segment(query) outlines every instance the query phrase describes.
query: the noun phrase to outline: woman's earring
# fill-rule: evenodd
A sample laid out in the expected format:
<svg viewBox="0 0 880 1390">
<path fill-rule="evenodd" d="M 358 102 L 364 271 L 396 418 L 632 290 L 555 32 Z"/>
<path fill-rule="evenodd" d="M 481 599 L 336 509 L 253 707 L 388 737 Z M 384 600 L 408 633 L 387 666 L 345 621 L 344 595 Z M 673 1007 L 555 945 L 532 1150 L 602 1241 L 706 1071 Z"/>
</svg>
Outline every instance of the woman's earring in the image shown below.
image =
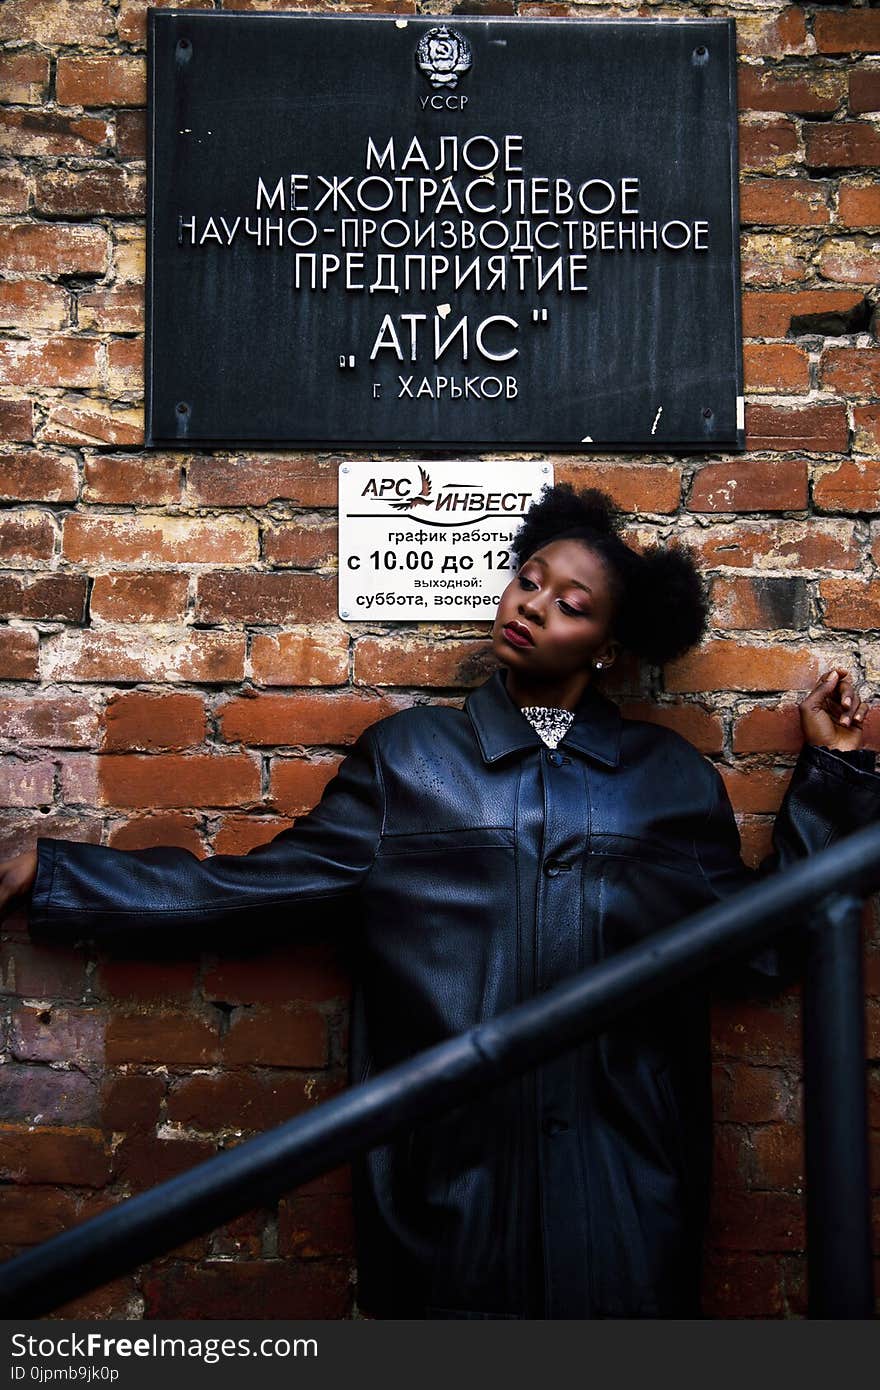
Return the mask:
<svg viewBox="0 0 880 1390">
<path fill-rule="evenodd" d="M 601 668 L 603 667 L 603 663 L 601 660 L 597 660 L 594 664 L 596 668 Z"/>
</svg>

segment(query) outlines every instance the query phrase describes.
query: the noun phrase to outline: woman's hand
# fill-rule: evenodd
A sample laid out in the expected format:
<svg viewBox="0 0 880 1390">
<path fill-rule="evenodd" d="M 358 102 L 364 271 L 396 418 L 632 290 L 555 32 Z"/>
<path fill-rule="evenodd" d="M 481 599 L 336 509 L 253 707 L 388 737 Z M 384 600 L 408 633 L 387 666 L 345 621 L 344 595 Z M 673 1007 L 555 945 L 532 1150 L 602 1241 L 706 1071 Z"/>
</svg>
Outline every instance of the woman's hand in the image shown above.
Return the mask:
<svg viewBox="0 0 880 1390">
<path fill-rule="evenodd" d="M 37 866 L 37 850 L 31 850 L 4 861 L 0 861 L 0 920 L 4 916 L 7 905 L 22 896 L 30 893 L 35 881 Z"/>
<path fill-rule="evenodd" d="M 869 705 L 861 700 L 854 687 L 848 668 L 833 667 L 821 677 L 814 687 L 798 705 L 805 742 L 815 745 L 824 745 L 834 750 L 849 751 L 860 748 L 862 739 L 862 726 Z"/>
</svg>

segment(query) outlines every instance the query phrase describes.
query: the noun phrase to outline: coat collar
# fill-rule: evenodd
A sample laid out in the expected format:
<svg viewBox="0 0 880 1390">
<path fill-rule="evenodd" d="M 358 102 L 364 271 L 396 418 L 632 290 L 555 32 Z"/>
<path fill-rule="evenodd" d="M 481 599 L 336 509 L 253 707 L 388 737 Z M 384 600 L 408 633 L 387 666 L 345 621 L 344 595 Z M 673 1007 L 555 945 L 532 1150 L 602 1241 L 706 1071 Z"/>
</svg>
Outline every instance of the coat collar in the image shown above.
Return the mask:
<svg viewBox="0 0 880 1390">
<path fill-rule="evenodd" d="M 507 693 L 505 674 L 498 668 L 491 677 L 466 698 L 464 707 L 471 720 L 484 760 L 491 763 L 511 753 L 532 748 L 542 741 Z M 573 748 L 612 766 L 619 764 L 622 718 L 617 705 L 594 686 L 589 684 L 575 712 L 575 718 L 568 732 L 560 743 L 559 748 Z"/>
</svg>

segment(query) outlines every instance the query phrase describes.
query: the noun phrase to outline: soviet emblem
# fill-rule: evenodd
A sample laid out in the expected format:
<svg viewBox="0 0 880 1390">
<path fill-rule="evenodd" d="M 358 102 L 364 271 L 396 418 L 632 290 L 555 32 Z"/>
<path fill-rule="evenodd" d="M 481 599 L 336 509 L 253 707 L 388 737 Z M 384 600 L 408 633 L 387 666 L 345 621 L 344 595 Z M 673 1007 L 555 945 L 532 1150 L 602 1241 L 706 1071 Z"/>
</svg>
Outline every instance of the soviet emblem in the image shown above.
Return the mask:
<svg viewBox="0 0 880 1390">
<path fill-rule="evenodd" d="M 461 34 L 444 25 L 430 28 L 421 38 L 416 49 L 416 63 L 433 87 L 452 89 L 456 87 L 459 75 L 467 71 L 473 62 L 470 46 Z"/>
</svg>

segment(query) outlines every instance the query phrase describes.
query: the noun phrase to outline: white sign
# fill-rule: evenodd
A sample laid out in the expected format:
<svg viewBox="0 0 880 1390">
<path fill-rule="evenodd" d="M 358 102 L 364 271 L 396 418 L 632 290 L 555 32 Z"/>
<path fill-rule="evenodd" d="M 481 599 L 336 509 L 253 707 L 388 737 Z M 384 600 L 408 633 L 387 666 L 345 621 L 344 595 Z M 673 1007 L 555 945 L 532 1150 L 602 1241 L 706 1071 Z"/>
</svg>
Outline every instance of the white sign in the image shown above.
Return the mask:
<svg viewBox="0 0 880 1390">
<path fill-rule="evenodd" d="M 350 621 L 379 615 L 384 621 L 491 620 L 502 592 L 517 569 L 510 545 L 530 504 L 553 482 L 553 468 L 544 462 L 434 460 L 343 463 L 339 470 L 339 617 Z"/>
</svg>

